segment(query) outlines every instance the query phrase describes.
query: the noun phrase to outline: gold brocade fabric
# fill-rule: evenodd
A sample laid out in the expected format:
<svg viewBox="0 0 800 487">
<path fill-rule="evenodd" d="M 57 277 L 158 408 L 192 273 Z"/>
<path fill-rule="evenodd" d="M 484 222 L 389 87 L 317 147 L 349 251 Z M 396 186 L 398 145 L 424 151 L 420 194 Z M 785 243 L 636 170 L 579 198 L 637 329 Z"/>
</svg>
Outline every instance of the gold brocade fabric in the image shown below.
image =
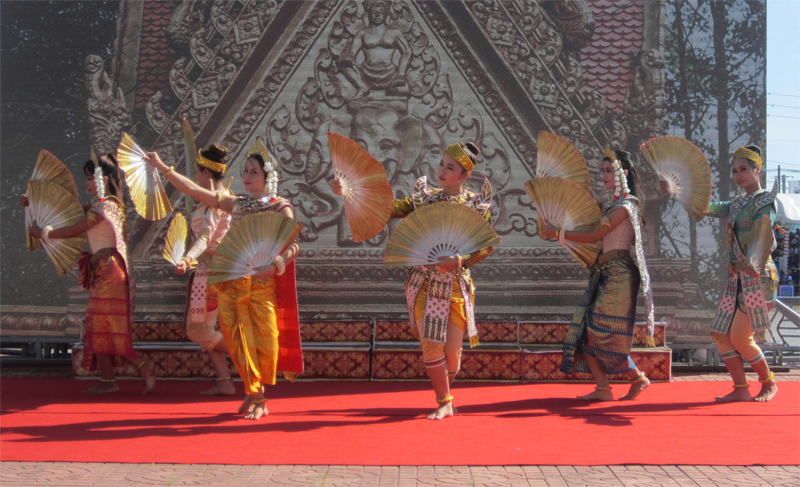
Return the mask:
<svg viewBox="0 0 800 487">
<path fill-rule="evenodd" d="M 278 357 L 278 330 L 276 308 L 277 299 L 275 278 L 265 280 L 246 277 L 216 284 L 220 328 L 234 364 L 244 383 L 246 394 L 261 393 L 262 385 L 275 385 Z"/>
<path fill-rule="evenodd" d="M 467 325 L 467 319 L 464 304 L 464 299 L 461 291 L 461 287 L 458 279 L 454 279 L 450 304 L 449 321 L 451 323 L 466 333 Z M 420 288 L 415 301 L 415 320 L 419 320 L 423 318 L 425 314 L 425 310 L 427 302 L 429 279 L 426 279 Z M 474 293 L 471 293 L 473 297 L 474 301 Z M 471 280 L 467 281 L 471 284 Z"/>
<path fill-rule="evenodd" d="M 113 254 L 106 253 L 96 260 L 92 266 L 92 274 L 90 296 L 85 320 L 84 337 L 84 367 L 93 371 L 97 368 L 95 354 L 115 355 L 119 366 L 123 364 L 121 357 L 139 357 L 132 347 L 130 303 L 128 281 L 124 262 L 115 251 Z"/>
</svg>

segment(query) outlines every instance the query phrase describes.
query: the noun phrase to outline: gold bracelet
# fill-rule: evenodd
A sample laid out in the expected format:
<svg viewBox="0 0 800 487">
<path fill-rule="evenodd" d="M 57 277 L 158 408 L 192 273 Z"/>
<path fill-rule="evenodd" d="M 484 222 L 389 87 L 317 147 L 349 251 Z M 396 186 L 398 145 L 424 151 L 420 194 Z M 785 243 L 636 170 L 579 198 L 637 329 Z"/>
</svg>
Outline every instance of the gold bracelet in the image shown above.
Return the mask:
<svg viewBox="0 0 800 487">
<path fill-rule="evenodd" d="M 111 383 L 115 382 L 115 379 L 106 380 L 101 378 L 100 381 L 104 383 Z"/>
<path fill-rule="evenodd" d="M 759 382 L 763 384 L 769 383 L 769 382 L 773 381 L 774 377 L 774 372 L 771 371 L 769 375 L 766 379 L 758 379 Z"/>
<path fill-rule="evenodd" d="M 596 386 L 595 389 L 597 391 L 602 391 L 611 390 L 611 386 L 605 387 Z"/>
<path fill-rule="evenodd" d="M 459 269 L 463 268 L 464 260 L 462 256 L 460 255 L 455 256 L 457 257 L 458 269 Z"/>
<path fill-rule="evenodd" d="M 223 195 L 223 193 L 221 192 L 217 192 L 215 196 L 216 200 L 216 202 L 214 206 L 214 208 L 218 208 L 220 206 Z"/>
<path fill-rule="evenodd" d="M 734 386 L 732 386 L 736 389 L 743 388 L 748 388 L 751 386 L 748 384 L 734 384 Z"/>
<path fill-rule="evenodd" d="M 231 380 L 231 377 L 229 376 L 227 377 L 223 377 L 214 379 L 217 381 L 220 381 Z"/>
<path fill-rule="evenodd" d="M 163 173 L 164 177 L 165 177 L 169 174 L 174 171 L 174 166 L 169 166 L 168 170 Z"/>
<path fill-rule="evenodd" d="M 640 371 L 640 375 L 635 379 L 629 380 L 630 384 L 633 384 L 638 382 L 644 379 L 645 377 L 645 373 Z"/>
<path fill-rule="evenodd" d="M 285 269 L 285 262 L 283 258 L 279 255 L 277 256 L 276 256 L 272 263 L 272 264 L 276 266 L 276 275 L 281 275 L 284 273 Z"/>
<path fill-rule="evenodd" d="M 441 399 L 436 398 L 437 403 L 441 404 L 445 404 L 453 401 L 453 399 L 454 399 L 452 395 L 450 395 L 446 397 Z"/>
</svg>

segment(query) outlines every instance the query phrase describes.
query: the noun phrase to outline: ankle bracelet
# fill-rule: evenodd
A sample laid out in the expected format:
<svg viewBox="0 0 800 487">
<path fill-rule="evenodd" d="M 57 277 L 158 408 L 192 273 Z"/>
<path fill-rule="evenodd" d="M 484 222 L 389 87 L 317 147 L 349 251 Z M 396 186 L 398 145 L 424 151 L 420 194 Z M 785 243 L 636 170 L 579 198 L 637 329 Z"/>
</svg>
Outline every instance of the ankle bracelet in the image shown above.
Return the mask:
<svg viewBox="0 0 800 487">
<path fill-rule="evenodd" d="M 115 379 L 106 380 L 101 378 L 100 381 L 104 383 L 114 383 L 115 381 Z"/>
<path fill-rule="evenodd" d="M 736 389 L 745 388 L 749 388 L 750 386 L 750 385 L 746 383 L 744 384 L 734 384 L 733 388 L 734 387 Z"/>
<path fill-rule="evenodd" d="M 453 401 L 453 399 L 454 399 L 452 395 L 450 395 L 446 397 L 441 399 L 438 398 L 436 399 L 437 403 L 441 404 L 445 404 Z"/>
<path fill-rule="evenodd" d="M 140 365 L 137 365 L 135 370 L 138 372 L 140 369 L 145 363 L 145 361 L 143 360 L 138 364 Z"/>
<path fill-rule="evenodd" d="M 637 383 L 645 378 L 645 373 L 640 371 L 638 378 L 628 381 L 632 384 Z"/>
<path fill-rule="evenodd" d="M 770 372 L 769 376 L 766 378 L 762 380 L 763 379 L 758 379 L 759 382 L 763 384 L 765 384 L 771 382 L 774 378 L 774 372 Z"/>
<path fill-rule="evenodd" d="M 268 399 L 267 398 L 263 398 L 261 399 L 252 401 L 251 404 L 261 404 L 267 402 Z"/>
<path fill-rule="evenodd" d="M 231 377 L 229 376 L 227 377 L 223 377 L 214 379 L 217 381 L 220 381 L 231 380 Z"/>
</svg>

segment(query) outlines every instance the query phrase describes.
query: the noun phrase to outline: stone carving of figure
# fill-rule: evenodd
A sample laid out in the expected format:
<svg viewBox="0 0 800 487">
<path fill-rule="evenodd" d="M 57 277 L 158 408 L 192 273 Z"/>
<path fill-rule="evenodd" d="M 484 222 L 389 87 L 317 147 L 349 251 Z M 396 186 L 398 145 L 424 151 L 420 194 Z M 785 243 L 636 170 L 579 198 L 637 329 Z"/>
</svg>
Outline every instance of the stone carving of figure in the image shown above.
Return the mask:
<svg viewBox="0 0 800 487">
<path fill-rule="evenodd" d="M 399 29 L 387 24 L 389 13 L 389 2 L 385 0 L 369 0 L 364 3 L 368 25 L 356 32 L 347 51 L 339 59 L 338 64 L 342 69 L 342 73 L 357 89 L 357 97 L 365 97 L 373 90 L 382 90 L 388 95 L 405 94 L 408 90 L 405 75 L 411 56 L 411 48 L 405 34 Z M 359 61 L 359 53 L 363 54 L 363 60 Z M 357 78 L 354 68 L 359 73 Z"/>
</svg>

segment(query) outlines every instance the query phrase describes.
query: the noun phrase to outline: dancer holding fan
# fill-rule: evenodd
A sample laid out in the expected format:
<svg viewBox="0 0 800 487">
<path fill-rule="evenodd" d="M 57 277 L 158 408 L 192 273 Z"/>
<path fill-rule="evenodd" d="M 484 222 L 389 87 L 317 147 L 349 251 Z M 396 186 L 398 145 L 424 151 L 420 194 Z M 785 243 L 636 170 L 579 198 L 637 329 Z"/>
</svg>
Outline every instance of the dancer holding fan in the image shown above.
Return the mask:
<svg viewBox="0 0 800 487">
<path fill-rule="evenodd" d="M 123 360 L 135 366 L 146 382 L 144 393 L 149 393 L 155 386 L 155 368 L 153 364 L 140 358 L 133 348 L 131 332 L 134 286 L 126 249 L 124 205 L 117 162 L 113 155 L 109 154 L 94 161 L 87 161 L 84 167 L 88 192 L 95 198 L 84 216 L 69 224 L 54 229 L 51 224 L 39 229 L 37 221 L 33 220 L 30 226 L 30 236 L 41 239 L 46 249 L 60 241 L 74 239 L 86 233 L 92 253 L 84 252 L 79 262 L 81 283 L 90 293 L 84 328 L 84 367 L 91 370 L 100 370 L 101 383 L 83 392 L 89 393 L 111 393 L 119 390 L 114 378 L 114 365 L 123 365 Z M 42 199 L 51 199 L 53 191 L 41 193 L 35 187 L 21 199 L 22 206 L 29 206 L 32 212 L 41 214 Z"/>
<path fill-rule="evenodd" d="M 186 324 L 187 336 L 208 354 L 217 376 L 217 383 L 212 388 L 200 393 L 206 395 L 235 395 L 235 390 L 224 354 L 228 353 L 222 334 L 216 328 L 218 314 L 217 303 L 217 294 L 213 286 L 208 286 L 209 264 L 217 248 L 230 227 L 231 214 L 209 206 L 201 202 L 191 214 L 191 229 L 195 239 L 194 243 L 184 256 L 187 228 L 185 219 L 179 214 L 173 219 L 168 232 L 164 255 L 175 267 L 176 274 L 182 275 L 196 265 L 189 281 L 186 310 Z M 227 149 L 217 144 L 211 144 L 208 148 L 196 154 L 192 164 L 196 166 L 193 171 L 197 185 L 215 194 L 232 195 L 223 185 L 222 178 L 226 171 L 226 161 Z"/>
<path fill-rule="evenodd" d="M 764 333 L 770 326 L 768 311 L 774 302 L 777 279 L 775 266 L 769 254 L 774 247 L 774 237 L 771 230 L 776 214 L 775 200 L 778 188 L 777 179 L 772 192 L 761 188 L 760 175 L 762 166 L 761 151 L 757 146 L 738 147 L 733 156 L 732 165 L 733 181 L 746 192 L 727 202 L 711 203 L 706 212 L 707 216 L 726 218 L 726 223 L 730 252 L 726 259 L 728 268 L 728 281 L 726 289 L 710 330 L 718 345 L 720 354 L 733 380 L 734 391 L 716 400 L 722 402 L 747 401 L 770 401 L 778 389 L 766 359 L 756 341 L 764 339 Z M 744 368 L 744 361 L 748 362 L 757 373 L 762 386 L 760 392 L 754 398 L 750 394 Z"/>
<path fill-rule="evenodd" d="M 640 372 L 629 356 L 633 341 L 637 298 L 640 286 L 643 285 L 647 314 L 647 345 L 653 347 L 654 315 L 650 281 L 643 252 L 638 201 L 636 197 L 637 182 L 636 173 L 628 153 L 623 151 L 614 152 L 606 148 L 602 169 L 603 180 L 606 188 L 614 192 L 614 196 L 608 196 L 602 204 L 602 220 L 579 229 L 574 227 L 572 218 L 555 219 L 549 214 L 542 215 L 547 221 L 541 231 L 545 238 L 556 238 L 577 257 L 586 255 L 585 250 L 577 253 L 571 243 L 593 244 L 602 241 L 602 252 L 593 264 L 588 288 L 572 319 L 563 348 L 562 371 L 569 374 L 575 371 L 591 372 L 596 382 L 595 392 L 579 397 L 586 400 L 613 400 L 608 374 L 624 374 L 631 382 L 630 390 L 620 400 L 635 399 L 650 384 L 645 374 Z M 551 211 L 552 202 L 532 192 L 532 199 L 540 212 Z M 572 193 L 570 200 L 591 199 L 587 190 L 582 193 Z M 570 211 L 574 212 L 572 205 L 577 203 L 570 203 Z M 589 261 L 579 258 L 584 265 Z M 636 254 L 631 255 L 632 246 Z"/>
<path fill-rule="evenodd" d="M 441 189 L 427 188 L 427 177 L 420 178 L 415 185 L 412 197 L 394 201 L 392 210 L 386 215 L 395 218 L 406 218 L 394 231 L 385 250 L 385 266 L 410 266 L 405 284 L 412 332 L 421 339 L 423 363 L 436 395 L 438 408 L 426 416 L 430 419 L 441 419 L 454 415 L 450 386 L 459 369 L 464 332 L 469 336 L 471 347 L 479 344 L 473 310 L 474 290 L 469 269 L 489 255 L 500 240 L 489 224 L 492 192 L 489 182 L 485 179 L 480 194 L 465 190 L 464 183 L 471 175 L 479 150 L 472 142 L 452 144 L 448 147 L 437 169 L 437 174 Z M 331 184 L 332 192 L 340 195 L 348 189 L 338 174 Z M 337 159 L 344 158 L 330 144 L 335 168 Z M 365 150 L 353 143 L 351 158 Z M 358 215 L 347 214 L 349 220 Z M 377 231 L 385 225 L 385 220 Z"/>
<path fill-rule="evenodd" d="M 163 173 L 177 189 L 211 208 L 218 209 L 232 216 L 231 228 L 223 239 L 209 265 L 209 284 L 216 284 L 220 328 L 234 364 L 244 383 L 246 397 L 239 409 L 246 419 L 258 419 L 267 413 L 264 385 L 275 385 L 277 371 L 283 371 L 287 378 L 297 377 L 303 370 L 295 281 L 294 261 L 299 252 L 299 244 L 295 241 L 301 227 L 295 222 L 291 204 L 285 199 L 277 196 L 277 172 L 273 159 L 259 137 L 250 149 L 242 171 L 243 186 L 249 194 L 236 196 L 204 188 L 164 164 L 156 153 L 147 153 L 145 162 Z"/>
</svg>

